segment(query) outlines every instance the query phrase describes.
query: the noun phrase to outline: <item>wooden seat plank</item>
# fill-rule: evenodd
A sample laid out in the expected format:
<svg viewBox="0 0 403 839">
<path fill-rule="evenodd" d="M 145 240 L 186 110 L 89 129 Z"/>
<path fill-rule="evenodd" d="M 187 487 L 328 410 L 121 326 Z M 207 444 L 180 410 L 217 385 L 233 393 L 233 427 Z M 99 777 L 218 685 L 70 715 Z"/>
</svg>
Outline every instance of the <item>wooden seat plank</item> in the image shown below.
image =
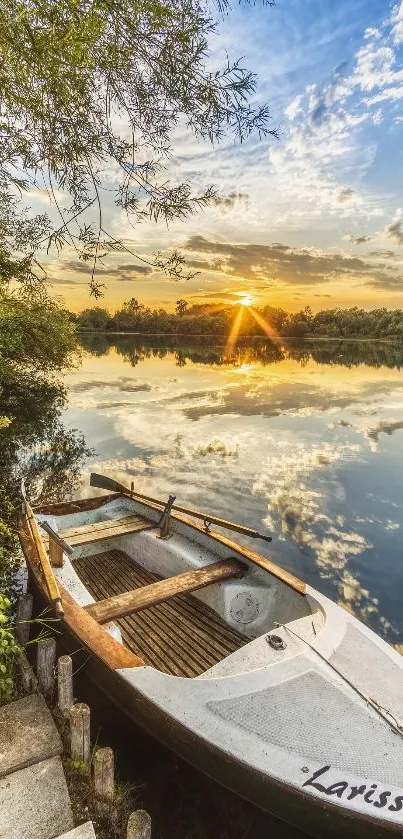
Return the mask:
<svg viewBox="0 0 403 839">
<path fill-rule="evenodd" d="M 174 625 L 175 646 L 179 629 L 184 628 L 187 647 L 189 646 L 189 639 L 201 650 L 206 651 L 206 625 L 212 627 L 208 639 L 208 653 L 215 652 L 218 656 L 217 660 L 234 651 L 234 635 L 240 641 L 241 635 L 218 618 L 217 614 L 203 603 L 190 595 L 183 594 L 120 620 L 124 623 L 135 621 L 145 625 L 148 616 L 156 623 L 163 623 L 161 630 L 161 637 L 168 639 Z M 124 555 L 121 551 L 111 550 L 107 554 L 93 555 L 74 561 L 74 566 L 92 595 L 99 600 L 159 581 L 161 577 L 146 570 Z M 211 666 L 211 662 L 203 670 Z"/>
<path fill-rule="evenodd" d="M 83 525 L 71 527 L 58 532 L 60 536 L 66 534 L 69 536 L 79 536 L 91 532 L 95 529 L 99 531 L 137 522 L 139 521 L 143 522 L 148 520 L 137 514 L 131 514 L 131 515 L 114 519 L 114 518 L 103 519 L 97 522 L 90 521 Z"/>
<path fill-rule="evenodd" d="M 195 643 L 198 649 L 205 649 L 205 640 L 206 622 L 213 627 L 209 640 L 209 648 L 214 649 L 222 656 L 223 650 L 233 652 L 234 636 L 235 630 L 220 620 L 215 612 L 190 594 L 182 594 L 149 608 L 147 612 L 143 611 L 137 614 L 143 623 L 147 618 L 147 614 L 154 616 L 158 620 L 164 620 L 163 636 L 167 636 L 170 626 L 175 623 L 175 636 L 181 626 L 185 626 L 186 644 Z M 159 581 L 164 578 L 150 572 L 138 565 L 132 560 L 126 561 L 120 559 L 122 555 L 119 551 L 119 562 L 116 569 L 114 578 L 109 572 L 109 563 L 95 561 L 92 567 L 92 577 L 97 579 L 102 570 L 111 590 L 105 590 L 104 595 L 95 599 L 101 599 Z M 113 557 L 118 553 L 112 550 Z"/>
<path fill-rule="evenodd" d="M 100 601 L 84 608 L 100 624 L 126 616 L 155 605 L 184 592 L 191 592 L 216 582 L 233 577 L 243 576 L 244 568 L 236 559 L 230 559 L 217 562 L 193 571 L 187 571 L 177 575 Z"/>
<path fill-rule="evenodd" d="M 210 649 L 212 645 L 210 637 L 206 648 L 206 638 L 198 637 L 193 626 L 184 628 L 176 611 L 173 619 L 172 612 L 172 606 L 177 604 L 179 596 L 172 600 L 166 601 L 150 608 L 118 620 L 124 637 L 128 640 L 135 641 L 135 649 L 147 650 L 147 661 L 151 657 L 158 665 L 158 669 L 163 669 L 167 664 L 170 671 L 178 675 L 197 675 L 209 669 L 211 656 Z M 97 563 L 93 569 L 93 577 L 96 581 L 94 588 L 98 592 L 103 589 L 102 597 L 111 596 L 122 591 L 116 581 L 107 576 L 101 576 L 99 567 Z M 170 609 L 168 619 L 165 612 L 166 608 Z M 219 648 L 219 657 L 222 657 L 222 648 Z M 200 601 L 195 600 L 195 604 L 199 605 Z M 123 576 L 119 575 L 119 583 Z"/>
<path fill-rule="evenodd" d="M 73 547 L 137 532 L 148 529 L 155 528 L 155 523 L 139 515 L 133 515 L 118 519 L 111 519 L 104 521 L 88 524 L 78 527 L 69 528 L 64 530 L 59 533 L 60 537 L 70 544 Z"/>
</svg>

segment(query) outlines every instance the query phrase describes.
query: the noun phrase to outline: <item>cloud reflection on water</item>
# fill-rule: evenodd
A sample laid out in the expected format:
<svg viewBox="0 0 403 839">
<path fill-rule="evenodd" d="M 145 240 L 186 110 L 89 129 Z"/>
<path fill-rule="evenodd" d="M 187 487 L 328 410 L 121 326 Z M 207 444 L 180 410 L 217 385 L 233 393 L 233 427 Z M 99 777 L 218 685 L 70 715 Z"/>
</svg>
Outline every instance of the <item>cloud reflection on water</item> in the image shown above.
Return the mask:
<svg viewBox="0 0 403 839">
<path fill-rule="evenodd" d="M 357 348 L 357 366 L 353 366 L 353 349 L 336 347 L 333 361 L 329 346 L 299 347 L 280 358 L 277 349 L 266 348 L 260 359 L 256 346 L 243 348 L 230 363 L 223 363 L 219 347 L 154 348 L 126 335 L 124 344 L 114 346 L 111 338 L 104 354 L 86 356 L 82 368 L 68 377 L 70 388 L 69 420 L 82 428 L 98 453 L 88 466 L 129 484 L 133 479 L 138 490 L 163 498 L 173 491 L 181 502 L 273 532 L 273 544 L 258 548 L 347 607 L 393 641 L 403 639 L 401 611 L 396 592 L 403 581 L 401 564 L 403 509 L 401 487 L 402 448 L 403 378 L 390 350 L 386 362 L 380 365 L 381 349 L 371 347 L 367 365 L 363 360 L 363 347 Z"/>
<path fill-rule="evenodd" d="M 308 555 L 315 564 L 322 579 L 336 583 L 339 600 L 345 606 L 365 619 L 371 614 L 378 611 L 378 601 L 370 596 L 369 591 L 363 588 L 349 569 L 349 560 L 372 548 L 372 543 L 354 526 L 354 521 L 347 522 L 345 513 L 346 497 L 343 485 L 338 476 L 337 464 L 360 455 L 360 445 L 344 444 L 327 444 L 313 445 L 308 449 L 304 443 L 285 444 L 281 444 L 275 457 L 269 458 L 253 488 L 254 492 L 263 496 L 267 504 L 268 514 L 265 521 L 269 529 L 280 534 L 279 539 L 295 542 L 301 553 Z"/>
</svg>

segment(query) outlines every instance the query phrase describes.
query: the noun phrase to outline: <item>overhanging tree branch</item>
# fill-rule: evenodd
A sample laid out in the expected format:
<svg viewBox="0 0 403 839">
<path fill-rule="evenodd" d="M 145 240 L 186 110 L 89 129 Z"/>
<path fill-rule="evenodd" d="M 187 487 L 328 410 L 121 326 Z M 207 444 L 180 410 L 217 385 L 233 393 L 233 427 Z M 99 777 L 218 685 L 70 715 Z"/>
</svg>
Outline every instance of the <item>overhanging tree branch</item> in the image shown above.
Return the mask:
<svg viewBox="0 0 403 839">
<path fill-rule="evenodd" d="M 57 0 L 0 0 L 0 250 L 8 267 L 2 278 L 35 280 L 32 259 L 36 249 L 43 244 L 44 218 L 24 216 L 25 240 L 20 236 L 15 188 L 38 184 L 44 176 L 62 223 L 52 229 L 47 219 L 48 248 L 72 246 L 81 260 L 93 262 L 89 291 L 96 297 L 103 291 L 96 279 L 96 268 L 103 246 L 102 191 L 109 186 L 107 170 L 113 165 L 115 201 L 134 225 L 146 219 L 170 221 L 185 218 L 206 205 L 216 195 L 211 187 L 195 196 L 189 183 L 172 183 L 166 174 L 171 154 L 170 133 L 181 118 L 195 135 L 214 143 L 231 136 L 242 142 L 254 131 L 260 136 L 276 135 L 276 130 L 268 127 L 268 107 L 250 103 L 256 89 L 257 78 L 237 60 L 213 72 L 209 67 L 208 38 L 217 26 L 198 0 Z M 186 277 L 183 262 L 176 253 L 164 259 L 158 254 L 152 264 L 173 278 Z M 62 211 L 55 192 L 57 187 L 71 198 L 71 209 Z M 98 209 L 98 222 L 94 230 L 90 214 L 95 204 Z M 228 8 L 225 1 L 218 2 L 221 10 Z M 13 215 L 6 212 L 12 205 Z"/>
</svg>

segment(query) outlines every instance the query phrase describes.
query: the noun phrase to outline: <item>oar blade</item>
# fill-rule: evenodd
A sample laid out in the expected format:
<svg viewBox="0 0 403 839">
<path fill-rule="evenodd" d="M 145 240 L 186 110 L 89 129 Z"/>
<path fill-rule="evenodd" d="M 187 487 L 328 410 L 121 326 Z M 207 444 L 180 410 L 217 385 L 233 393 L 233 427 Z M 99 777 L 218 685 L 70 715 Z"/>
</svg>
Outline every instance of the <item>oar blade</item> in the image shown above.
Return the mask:
<svg viewBox="0 0 403 839">
<path fill-rule="evenodd" d="M 130 491 L 127 487 L 108 477 L 95 473 L 91 473 L 90 478 L 90 484 L 91 486 L 116 492 L 126 492 Z"/>
</svg>

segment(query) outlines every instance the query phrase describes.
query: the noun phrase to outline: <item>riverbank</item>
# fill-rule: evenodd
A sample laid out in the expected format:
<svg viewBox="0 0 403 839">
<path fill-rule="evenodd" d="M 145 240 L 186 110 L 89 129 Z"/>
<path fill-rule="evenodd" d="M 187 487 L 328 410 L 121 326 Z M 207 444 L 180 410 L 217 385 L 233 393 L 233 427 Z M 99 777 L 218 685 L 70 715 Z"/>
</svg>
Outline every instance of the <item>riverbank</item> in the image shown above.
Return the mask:
<svg viewBox="0 0 403 839">
<path fill-rule="evenodd" d="M 10 839 L 68 839 L 96 839 L 92 823 L 83 824 L 79 830 L 72 831 L 76 827 L 61 758 L 63 751 L 63 744 L 51 714 L 42 696 L 35 693 L 10 703 L 0 708 L 0 729 L 2 733 L 0 751 L 0 836 Z"/>
<path fill-rule="evenodd" d="M 258 342 L 267 341 L 275 343 L 279 341 L 286 345 L 287 341 L 312 342 L 366 343 L 395 344 L 401 343 L 401 339 L 397 338 L 379 338 L 351 336 L 347 337 L 321 336 L 308 336 L 278 335 L 275 340 L 265 335 L 258 335 L 250 334 L 237 337 L 237 343 Z M 116 331 L 114 330 L 101 330 L 77 328 L 77 335 L 122 336 L 132 336 L 151 339 L 156 338 L 178 339 L 187 341 L 197 338 L 213 340 L 215 344 L 222 346 L 226 345 L 227 340 L 225 336 L 217 336 L 207 332 L 201 333 L 193 333 L 190 335 L 187 333 L 165 332 Z M 221 339 L 219 344 L 216 343 Z"/>
<path fill-rule="evenodd" d="M 35 631 L 39 623 L 32 615 L 32 594 L 20 596 L 13 631 L 16 645 L 22 650 L 24 646 L 30 651 L 30 662 L 23 651 L 14 660 L 14 695 L 11 701 L 0 706 L 0 838 L 5 839 L 151 839 L 151 819 L 145 811 L 135 809 L 138 797 L 133 786 L 117 781 L 114 753 L 110 747 L 102 748 L 91 735 L 91 711 L 88 705 L 75 700 L 73 686 L 73 663 L 70 656 L 62 656 L 56 660 L 56 637 L 49 635 L 27 645 L 31 628 Z M 35 661 L 35 673 L 31 661 Z"/>
</svg>

